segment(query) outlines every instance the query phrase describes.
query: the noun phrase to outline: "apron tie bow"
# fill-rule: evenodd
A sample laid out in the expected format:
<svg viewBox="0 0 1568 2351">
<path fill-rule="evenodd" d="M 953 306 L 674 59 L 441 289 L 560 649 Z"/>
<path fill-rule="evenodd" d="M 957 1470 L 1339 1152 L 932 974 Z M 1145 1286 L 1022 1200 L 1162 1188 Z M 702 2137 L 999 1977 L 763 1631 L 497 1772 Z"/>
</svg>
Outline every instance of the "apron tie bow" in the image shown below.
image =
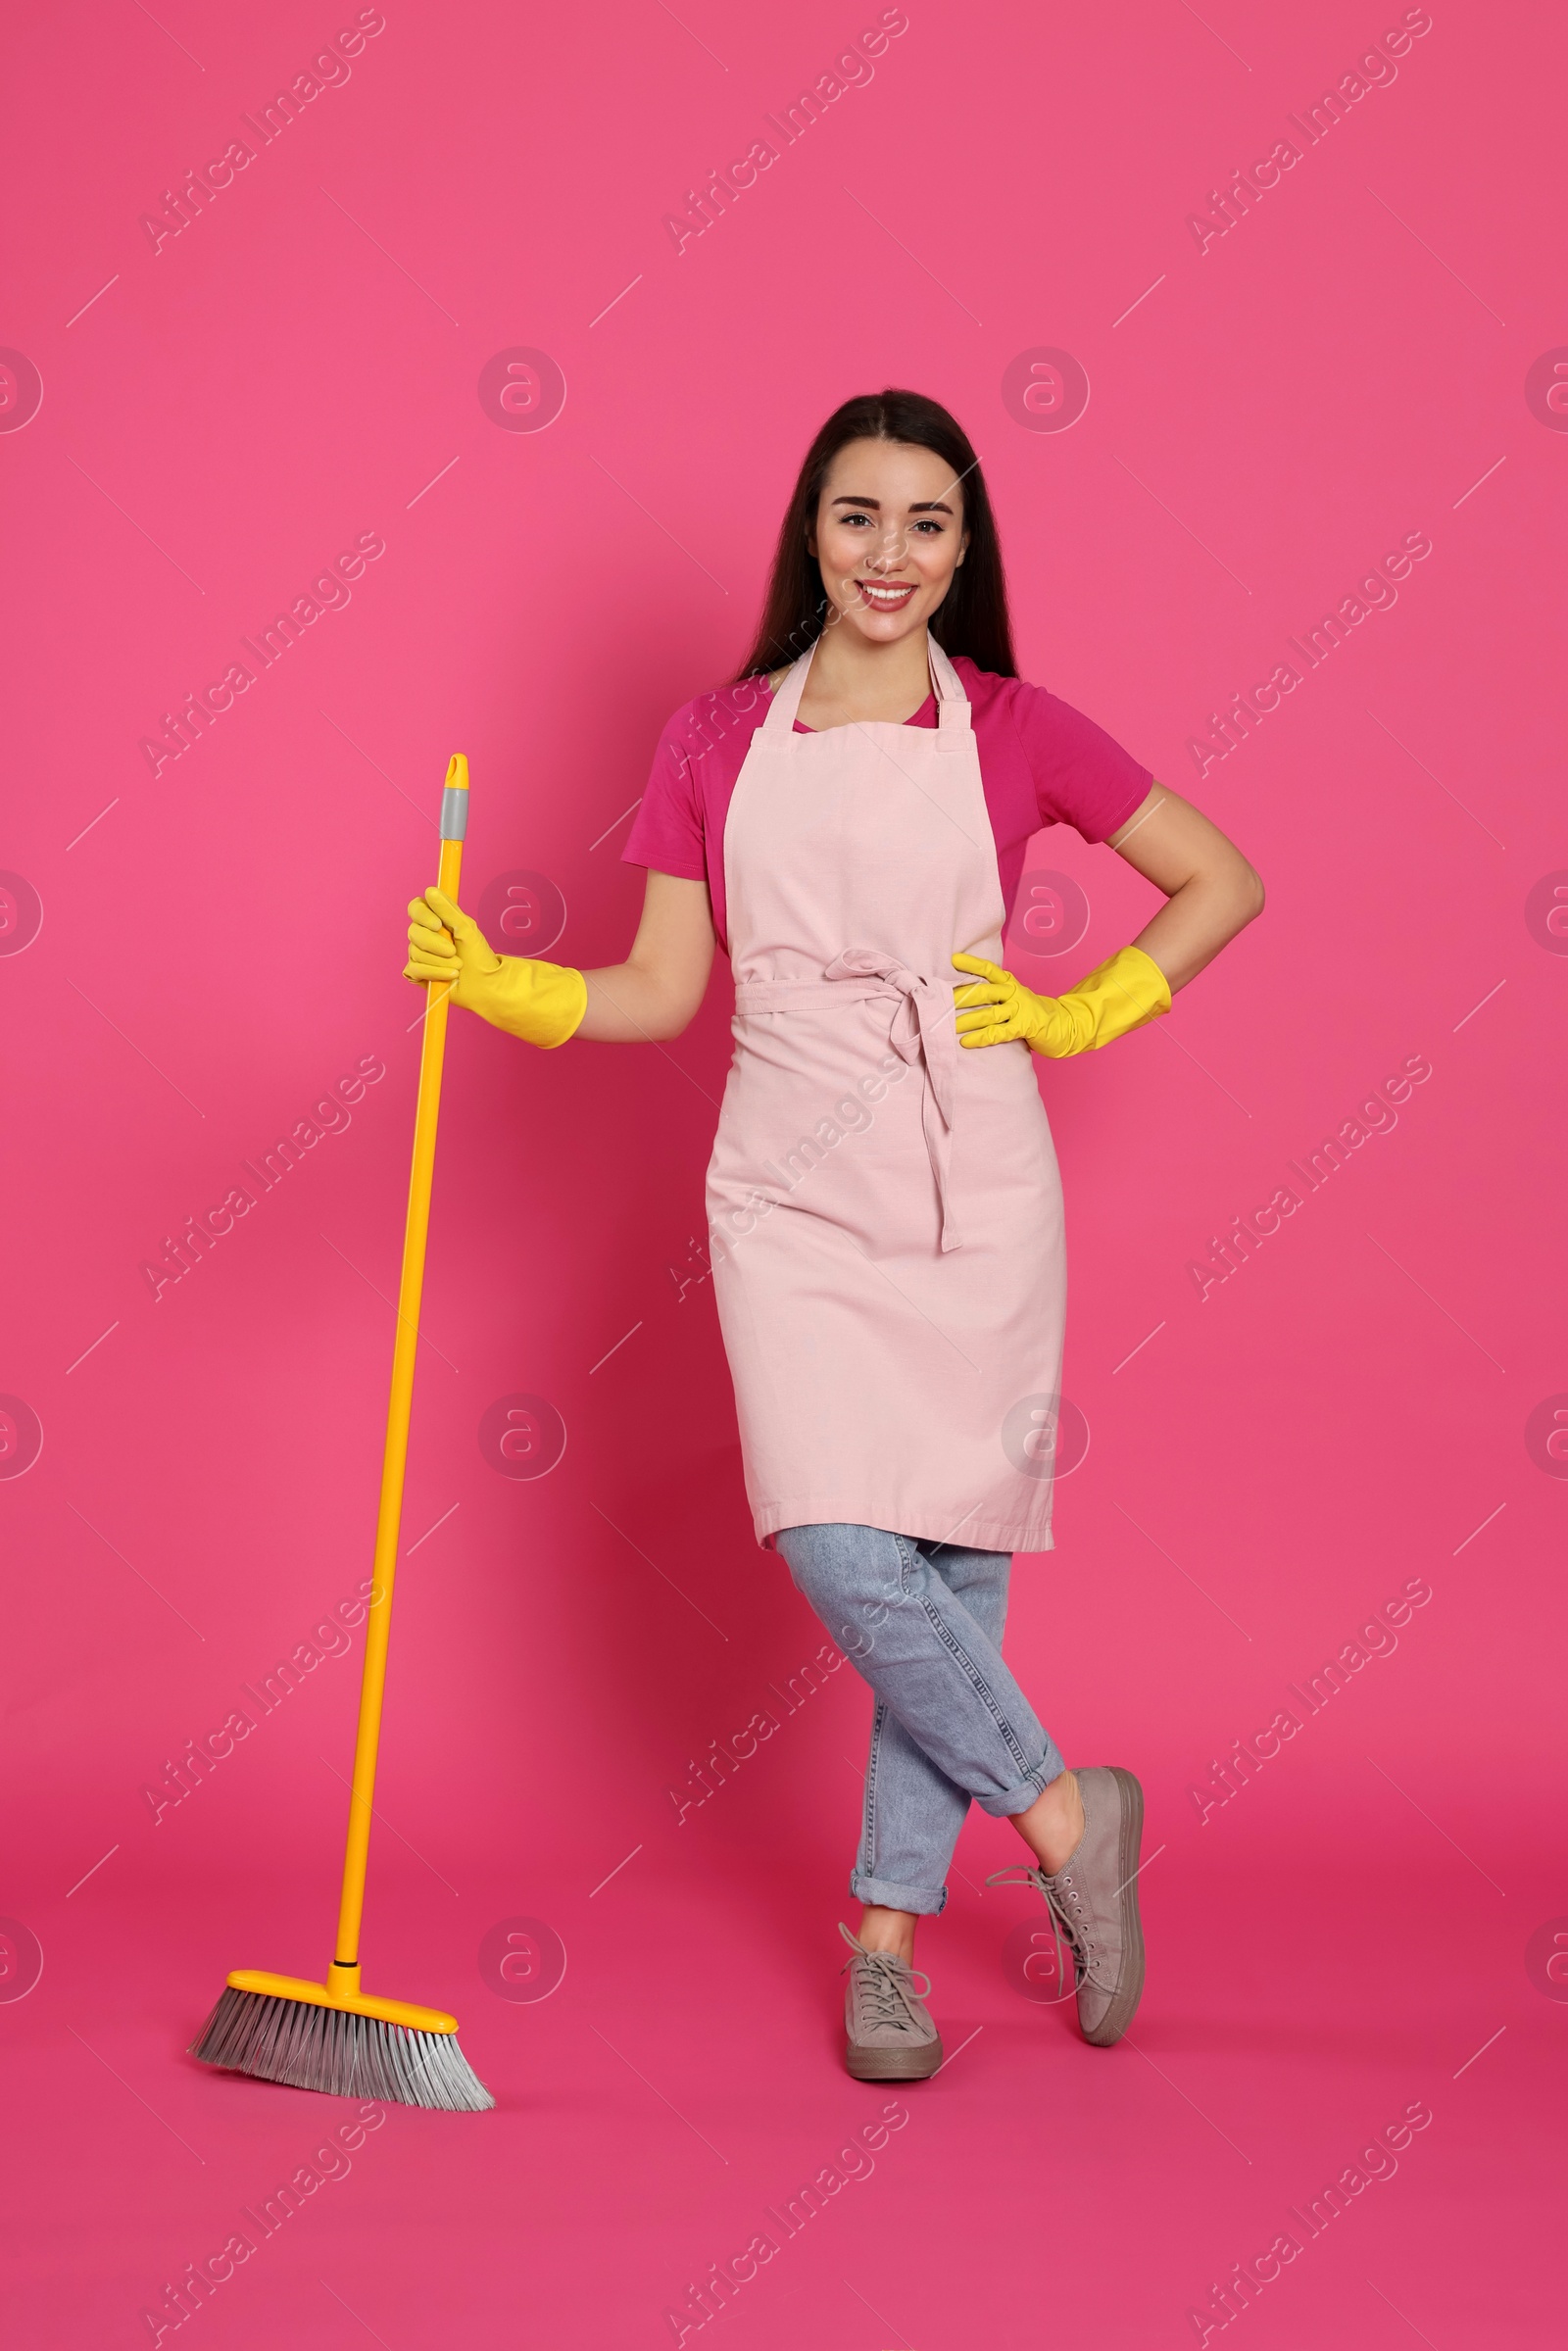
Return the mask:
<svg viewBox="0 0 1568 2351">
<path fill-rule="evenodd" d="M 960 1248 L 961 1239 L 950 1200 L 951 1156 L 958 1046 L 955 1018 L 954 983 L 921 977 L 890 954 L 869 948 L 849 948 L 836 956 L 823 973 L 828 982 L 881 983 L 863 988 L 865 996 L 896 996 L 900 1001 L 890 1027 L 890 1046 L 909 1067 L 922 1067 L 921 1122 L 941 1210 L 941 1246 L 944 1251 Z"/>
</svg>

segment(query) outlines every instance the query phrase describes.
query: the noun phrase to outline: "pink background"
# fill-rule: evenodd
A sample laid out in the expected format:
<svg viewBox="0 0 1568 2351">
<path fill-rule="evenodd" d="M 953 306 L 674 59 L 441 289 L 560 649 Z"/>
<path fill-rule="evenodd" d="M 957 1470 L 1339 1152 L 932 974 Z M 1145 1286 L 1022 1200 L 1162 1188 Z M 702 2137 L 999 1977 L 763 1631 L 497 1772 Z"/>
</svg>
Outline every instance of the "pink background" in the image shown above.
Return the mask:
<svg viewBox="0 0 1568 2351">
<path fill-rule="evenodd" d="M 24 226 L 0 340 L 26 356 L 44 398 L 1 437 L 15 675 L 3 864 L 8 1294 L 0 1381 L 42 1424 L 0 1478 L 8 1559 L 10 1870 L 0 2030 L 10 2043 L 18 2337 L 35 2346 L 152 2339 L 140 2314 L 322 2144 L 348 2109 L 199 2069 L 181 2053 L 233 1965 L 319 1974 L 328 1956 L 360 1652 L 328 1660 L 156 1825 L 144 1791 L 368 1574 L 417 1043 L 402 908 L 433 873 L 433 815 L 448 753 L 474 776 L 466 895 L 527 868 L 566 908 L 558 954 L 603 962 L 624 951 L 641 880 L 615 860 L 669 710 L 743 651 L 786 490 L 826 412 L 853 391 L 912 383 L 972 432 L 1001 512 L 1025 671 L 1190 793 L 1246 848 L 1270 887 L 1265 918 L 1180 1000 L 1171 1020 L 1091 1060 L 1045 1071 L 1068 1193 L 1068 1396 L 1088 1419 L 1089 1453 L 1058 1495 L 1058 1549 L 1018 1563 L 1009 1653 L 1069 1758 L 1134 1766 L 1149 1788 L 1148 2000 L 1129 2046 L 1090 2051 L 1022 1991 L 1019 1892 L 980 1890 L 1016 1841 L 971 1822 L 946 1919 L 925 1933 L 950 2062 L 883 2150 L 792 2238 L 765 2219 L 886 2102 L 840 2071 L 836 1922 L 856 1826 L 867 1696 L 847 1669 L 789 1716 L 770 1699 L 821 1637 L 778 1566 L 752 1543 L 712 1305 L 690 1242 L 728 1053 L 722 967 L 697 1023 L 664 1052 L 583 1047 L 539 1057 L 469 1020 L 453 1023 L 366 1951 L 372 1985 L 460 2016 L 500 2110 L 487 2119 L 400 2111 L 222 2285 L 201 2320 L 207 2346 L 583 2346 L 674 2341 L 688 2288 L 770 2229 L 781 2246 L 725 2312 L 734 2347 L 1139 2346 L 1198 2338 L 1187 2311 L 1422 2099 L 1434 2116 L 1246 2316 L 1251 2345 L 1541 2344 L 1564 1930 L 1560 1788 L 1563 1462 L 1526 1430 L 1563 1392 L 1559 1061 L 1567 939 L 1539 913 L 1567 864 L 1554 600 L 1565 416 L 1525 395 L 1566 337 L 1548 225 L 1561 219 L 1560 22 L 1458 6 L 1205 252 L 1186 224 L 1387 26 L 1373 6 L 1147 5 L 1110 14 L 913 3 L 872 77 L 677 254 L 663 220 L 880 12 L 398 6 L 329 90 L 157 253 L 138 220 L 355 18 L 302 7 L 63 6 L 13 27 L 10 199 Z M 1433 1071 L 1398 1116 L 1200 1303 L 1187 1266 L 1411 1054 Z M 1189 1789 L 1412 1577 L 1431 1587 L 1394 1654 L 1370 1662 L 1235 1799 L 1200 1823 Z M 1407 532 L 1433 553 L 1303 685 L 1200 780 L 1187 748 Z M 386 1065 L 355 1109 L 157 1303 L 139 1267 L 365 1055 Z M 201 739 L 154 777 L 138 748 L 362 532 L 386 552 Z M 1110 855 L 1058 831 L 1030 856 L 1088 894 L 1089 933 L 1068 957 L 1013 951 L 1041 988 L 1071 980 L 1147 918 L 1153 897 Z M 1002 397 L 1004 371 L 1039 348 L 1070 353 L 1092 397 L 1069 431 L 1032 430 Z M 568 1436 L 538 1479 L 496 1473 L 476 1432 L 498 1399 L 546 1399 Z M 503 430 L 476 386 L 516 346 L 564 372 L 565 404 L 547 431 Z M 668 1790 L 759 1707 L 778 1733 L 681 1824 Z M 510 1921 L 540 1921 L 507 1981 L 479 1953 Z"/>
</svg>

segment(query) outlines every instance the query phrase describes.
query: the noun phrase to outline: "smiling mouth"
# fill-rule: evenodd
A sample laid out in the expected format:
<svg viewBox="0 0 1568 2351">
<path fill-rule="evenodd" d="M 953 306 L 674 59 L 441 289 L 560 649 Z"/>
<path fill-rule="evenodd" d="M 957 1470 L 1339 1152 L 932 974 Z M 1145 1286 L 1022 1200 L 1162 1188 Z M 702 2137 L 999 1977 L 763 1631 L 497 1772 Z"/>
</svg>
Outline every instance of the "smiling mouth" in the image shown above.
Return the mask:
<svg viewBox="0 0 1568 2351">
<path fill-rule="evenodd" d="M 915 593 L 916 583 L 874 583 L 865 579 L 856 582 L 863 602 L 872 610 L 895 611 L 901 609 Z"/>
</svg>

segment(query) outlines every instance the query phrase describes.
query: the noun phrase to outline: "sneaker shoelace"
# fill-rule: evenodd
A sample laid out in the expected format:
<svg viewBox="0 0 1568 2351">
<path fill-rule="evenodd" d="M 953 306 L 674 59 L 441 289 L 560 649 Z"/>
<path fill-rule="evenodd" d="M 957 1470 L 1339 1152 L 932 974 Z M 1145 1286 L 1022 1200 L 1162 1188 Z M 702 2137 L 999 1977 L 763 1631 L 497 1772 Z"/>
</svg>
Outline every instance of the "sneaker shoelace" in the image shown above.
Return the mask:
<svg viewBox="0 0 1568 2351">
<path fill-rule="evenodd" d="M 868 1951 L 841 1921 L 840 1933 L 852 1949 L 844 1968 L 857 1968 L 857 1986 L 867 2024 L 873 2028 L 888 2027 L 901 2032 L 920 2032 L 920 2022 L 909 2009 L 908 1995 L 923 1999 L 930 1994 L 930 1980 L 890 1951 Z"/>
<path fill-rule="evenodd" d="M 1026 1885 L 1038 1890 L 1044 1899 L 1052 1927 L 1058 1979 L 1063 1981 L 1062 1944 L 1064 1938 L 1073 1958 L 1075 1981 L 1073 1987 L 1055 1996 L 1058 2001 L 1073 1997 L 1080 1986 L 1091 1983 L 1103 1989 L 1095 1974 L 1096 1947 L 1069 1868 L 1052 1878 L 1042 1871 L 1021 1864 L 989 1875 L 987 1885 Z"/>
</svg>

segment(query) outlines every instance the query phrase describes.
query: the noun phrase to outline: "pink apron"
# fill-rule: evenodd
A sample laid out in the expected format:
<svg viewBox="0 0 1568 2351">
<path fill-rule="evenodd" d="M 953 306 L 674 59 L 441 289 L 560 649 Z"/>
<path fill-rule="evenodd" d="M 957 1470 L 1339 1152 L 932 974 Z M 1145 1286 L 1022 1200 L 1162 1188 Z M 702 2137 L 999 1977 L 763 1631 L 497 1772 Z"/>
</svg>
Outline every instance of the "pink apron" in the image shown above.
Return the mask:
<svg viewBox="0 0 1568 2351">
<path fill-rule="evenodd" d="M 724 841 L 730 953 L 736 981 L 735 1043 L 707 1188 L 716 1304 L 736 1396 L 747 1489 L 759 1543 L 792 1524 L 851 1522 L 991 1550 L 1051 1549 L 1052 1464 L 1065 1300 L 1062 1197 L 1054 1145 L 1025 1044 L 963 1051 L 955 1030 L 953 952 L 1002 957 L 1003 894 L 967 700 L 948 657 L 927 637 L 940 721 L 936 730 L 880 722 L 793 731 L 812 652 L 794 663 L 753 739 L 729 807 Z"/>
</svg>

